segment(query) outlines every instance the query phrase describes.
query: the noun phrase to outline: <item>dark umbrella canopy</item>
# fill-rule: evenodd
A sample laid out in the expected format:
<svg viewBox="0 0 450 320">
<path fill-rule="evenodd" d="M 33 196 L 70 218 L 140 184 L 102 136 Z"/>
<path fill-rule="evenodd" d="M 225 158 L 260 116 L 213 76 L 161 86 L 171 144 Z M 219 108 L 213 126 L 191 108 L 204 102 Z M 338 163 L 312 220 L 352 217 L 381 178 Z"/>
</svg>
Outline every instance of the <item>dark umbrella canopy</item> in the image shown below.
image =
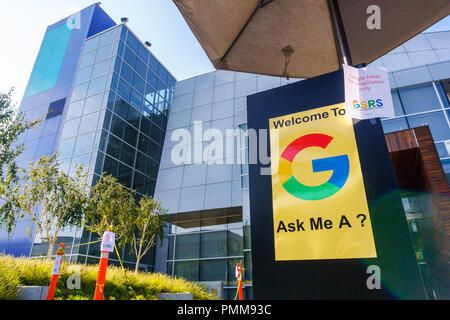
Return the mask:
<svg viewBox="0 0 450 320">
<path fill-rule="evenodd" d="M 309 78 L 339 69 L 342 62 L 340 49 L 334 21 L 330 12 L 333 0 L 173 0 L 212 62 L 217 69 L 229 70 L 277 76 L 287 76 L 301 78 Z M 342 23 L 348 49 L 354 65 L 372 62 L 448 15 L 450 11 L 450 0 L 335 0 Z M 367 13 L 367 9 L 371 4 L 380 7 L 381 29 L 368 29 L 366 20 L 372 15 Z"/>
</svg>

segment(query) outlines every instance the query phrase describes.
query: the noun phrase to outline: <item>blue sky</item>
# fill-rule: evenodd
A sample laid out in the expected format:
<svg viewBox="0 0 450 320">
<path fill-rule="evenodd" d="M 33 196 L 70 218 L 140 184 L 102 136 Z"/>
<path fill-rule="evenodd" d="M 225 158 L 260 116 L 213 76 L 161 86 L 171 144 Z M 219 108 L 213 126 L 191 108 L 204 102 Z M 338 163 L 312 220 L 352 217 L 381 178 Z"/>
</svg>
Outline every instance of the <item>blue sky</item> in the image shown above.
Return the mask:
<svg viewBox="0 0 450 320">
<path fill-rule="evenodd" d="M 102 7 L 116 22 L 120 22 L 120 17 L 128 17 L 131 21 L 127 24 L 139 36 L 142 41 L 149 41 L 153 44 L 151 50 L 179 81 L 188 78 L 215 70 L 176 7 L 171 0 L 102 0 Z M 0 92 L 6 92 L 12 85 L 17 89 L 13 99 L 19 102 L 22 97 L 45 31 L 47 26 L 92 4 L 93 0 L 0 0 L 0 12 L 2 12 L 2 28 L 0 28 L 0 38 L 2 42 L 2 49 L 0 53 Z M 448 17 L 426 31 L 435 31 L 450 30 L 450 17 Z"/>
</svg>

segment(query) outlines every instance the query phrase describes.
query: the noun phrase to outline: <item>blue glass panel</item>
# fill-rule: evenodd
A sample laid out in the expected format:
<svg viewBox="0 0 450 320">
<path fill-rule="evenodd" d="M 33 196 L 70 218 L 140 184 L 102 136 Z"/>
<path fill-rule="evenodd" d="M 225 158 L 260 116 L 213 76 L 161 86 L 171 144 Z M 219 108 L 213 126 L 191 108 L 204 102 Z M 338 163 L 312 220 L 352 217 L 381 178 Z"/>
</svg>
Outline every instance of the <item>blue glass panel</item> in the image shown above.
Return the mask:
<svg viewBox="0 0 450 320">
<path fill-rule="evenodd" d="M 400 97 L 404 108 L 407 114 L 422 112 L 441 108 L 436 92 L 432 84 L 426 84 L 407 88 L 399 89 Z"/>
<path fill-rule="evenodd" d="M 121 77 L 125 80 L 130 84 L 134 83 L 133 82 L 133 73 L 134 73 L 132 69 L 125 63 L 122 65 L 121 74 L 120 72 Z"/>
<path fill-rule="evenodd" d="M 134 107 L 139 110 L 142 110 L 143 104 L 143 98 L 137 91 L 133 89 L 131 95 L 131 99 L 130 104 Z"/>
<path fill-rule="evenodd" d="M 80 68 L 83 68 L 94 63 L 95 59 L 96 52 L 94 51 L 91 52 L 86 54 L 82 56 L 82 57 L 80 61 Z"/>
<path fill-rule="evenodd" d="M 112 44 L 108 45 L 107 45 L 98 49 L 97 50 L 96 58 L 95 61 L 98 62 L 103 60 L 111 56 L 112 54 Z"/>
<path fill-rule="evenodd" d="M 87 40 L 86 40 L 84 49 L 83 53 L 86 53 L 91 51 L 97 48 L 99 41 L 99 37 L 94 37 Z"/>
<path fill-rule="evenodd" d="M 109 59 L 98 63 L 93 66 L 92 74 L 91 78 L 96 78 L 107 73 L 108 73 L 109 64 L 110 60 Z"/>
<path fill-rule="evenodd" d="M 141 58 L 144 63 L 148 64 L 149 57 L 150 53 L 149 52 L 144 46 L 140 45 L 139 44 L 137 55 Z"/>
<path fill-rule="evenodd" d="M 428 125 L 429 126 L 434 140 L 437 141 L 441 141 L 450 139 L 450 129 L 444 116 L 443 112 L 439 111 L 438 112 L 434 112 L 421 115 L 409 116 L 408 118 L 411 128 Z"/>
<path fill-rule="evenodd" d="M 104 90 L 106 81 L 106 76 L 104 76 L 90 81 L 89 85 L 88 94 L 89 95 L 99 92 Z"/>
<path fill-rule="evenodd" d="M 138 74 L 143 78 L 145 79 L 146 78 L 146 74 L 147 68 L 145 64 L 139 59 L 137 59 L 136 62 L 135 69 Z"/>
<path fill-rule="evenodd" d="M 77 78 L 75 83 L 76 85 L 89 80 L 91 77 L 93 67 L 91 64 L 91 66 L 81 69 L 78 71 Z"/>
<path fill-rule="evenodd" d="M 128 34 L 128 35 L 126 43 L 136 54 L 138 52 L 138 48 L 140 45 L 139 41 L 136 38 L 130 31 Z"/>
<path fill-rule="evenodd" d="M 59 72 L 63 63 L 64 57 L 70 38 L 72 30 L 67 27 L 66 24 L 60 26 L 46 32 L 37 58 L 25 92 L 24 97 L 27 97 L 52 88 L 56 85 Z M 45 81 L 40 81 L 45 78 Z"/>
<path fill-rule="evenodd" d="M 117 91 L 120 96 L 126 101 L 129 102 L 131 97 L 131 87 L 122 80 L 120 78 Z"/>
<path fill-rule="evenodd" d="M 133 69 L 135 66 L 137 57 L 136 56 L 126 45 L 123 58 Z"/>
<path fill-rule="evenodd" d="M 100 35 L 100 39 L 99 44 L 100 47 L 104 45 L 112 43 L 114 41 L 115 37 L 116 29 L 118 28 L 114 28 L 111 30 L 107 31 Z"/>
<path fill-rule="evenodd" d="M 84 98 L 86 95 L 89 83 L 90 82 L 86 82 L 82 84 L 75 87 L 72 93 L 72 97 L 71 101 L 75 101 Z"/>
<path fill-rule="evenodd" d="M 59 158 L 65 158 L 70 156 L 73 154 L 73 150 L 75 145 L 76 137 L 74 137 L 69 139 L 63 140 L 61 141 L 58 148 L 58 152 Z"/>
</svg>

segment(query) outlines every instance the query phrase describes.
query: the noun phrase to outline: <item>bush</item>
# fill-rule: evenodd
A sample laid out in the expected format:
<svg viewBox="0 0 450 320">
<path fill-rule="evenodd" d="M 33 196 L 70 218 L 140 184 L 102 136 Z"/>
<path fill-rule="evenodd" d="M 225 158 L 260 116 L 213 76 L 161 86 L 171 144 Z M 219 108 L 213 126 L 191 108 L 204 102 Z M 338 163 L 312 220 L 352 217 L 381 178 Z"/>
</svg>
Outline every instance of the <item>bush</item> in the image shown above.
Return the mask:
<svg viewBox="0 0 450 320">
<path fill-rule="evenodd" d="M 125 271 L 128 281 L 126 280 L 122 269 L 114 266 L 108 266 L 104 291 L 105 300 L 140 300 L 144 299 L 153 300 L 162 292 L 173 293 L 191 292 L 196 300 L 214 300 L 218 298 L 211 294 L 202 286 L 193 282 L 159 273 L 150 273 Z M 53 261 L 25 258 L 15 258 L 11 256 L 0 255 L 0 300 L 11 299 L 17 299 L 17 286 L 49 286 Z M 80 268 L 81 288 L 72 290 L 67 288 L 67 279 L 72 275 L 67 272 L 68 264 L 63 262 L 54 299 L 61 300 L 93 300 L 98 269 L 98 265 L 75 265 Z"/>
</svg>

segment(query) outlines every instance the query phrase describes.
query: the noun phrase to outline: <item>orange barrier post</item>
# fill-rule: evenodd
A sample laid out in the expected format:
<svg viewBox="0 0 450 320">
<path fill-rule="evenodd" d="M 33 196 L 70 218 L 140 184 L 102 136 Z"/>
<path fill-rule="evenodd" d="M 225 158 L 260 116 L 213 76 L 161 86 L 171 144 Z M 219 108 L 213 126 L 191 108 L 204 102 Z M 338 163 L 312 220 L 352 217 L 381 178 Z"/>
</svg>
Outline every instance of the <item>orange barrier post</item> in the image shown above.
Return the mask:
<svg viewBox="0 0 450 320">
<path fill-rule="evenodd" d="M 242 278 L 242 268 L 240 263 L 239 262 L 236 266 L 236 277 L 238 280 L 238 286 L 239 300 L 243 300 L 243 295 Z"/>
<path fill-rule="evenodd" d="M 64 243 L 61 243 L 60 246 L 57 251 L 57 255 L 54 264 L 52 272 L 52 275 L 49 287 L 47 296 L 47 300 L 53 300 L 54 298 L 54 294 L 56 289 L 57 283 L 59 276 L 62 259 L 64 255 Z"/>
<path fill-rule="evenodd" d="M 114 248 L 115 238 L 115 234 L 107 230 L 103 235 L 101 246 L 101 253 L 98 274 L 94 296 L 94 300 L 103 300 L 103 294 L 106 275 L 107 265 L 108 263 L 109 253 L 113 252 Z"/>
</svg>

